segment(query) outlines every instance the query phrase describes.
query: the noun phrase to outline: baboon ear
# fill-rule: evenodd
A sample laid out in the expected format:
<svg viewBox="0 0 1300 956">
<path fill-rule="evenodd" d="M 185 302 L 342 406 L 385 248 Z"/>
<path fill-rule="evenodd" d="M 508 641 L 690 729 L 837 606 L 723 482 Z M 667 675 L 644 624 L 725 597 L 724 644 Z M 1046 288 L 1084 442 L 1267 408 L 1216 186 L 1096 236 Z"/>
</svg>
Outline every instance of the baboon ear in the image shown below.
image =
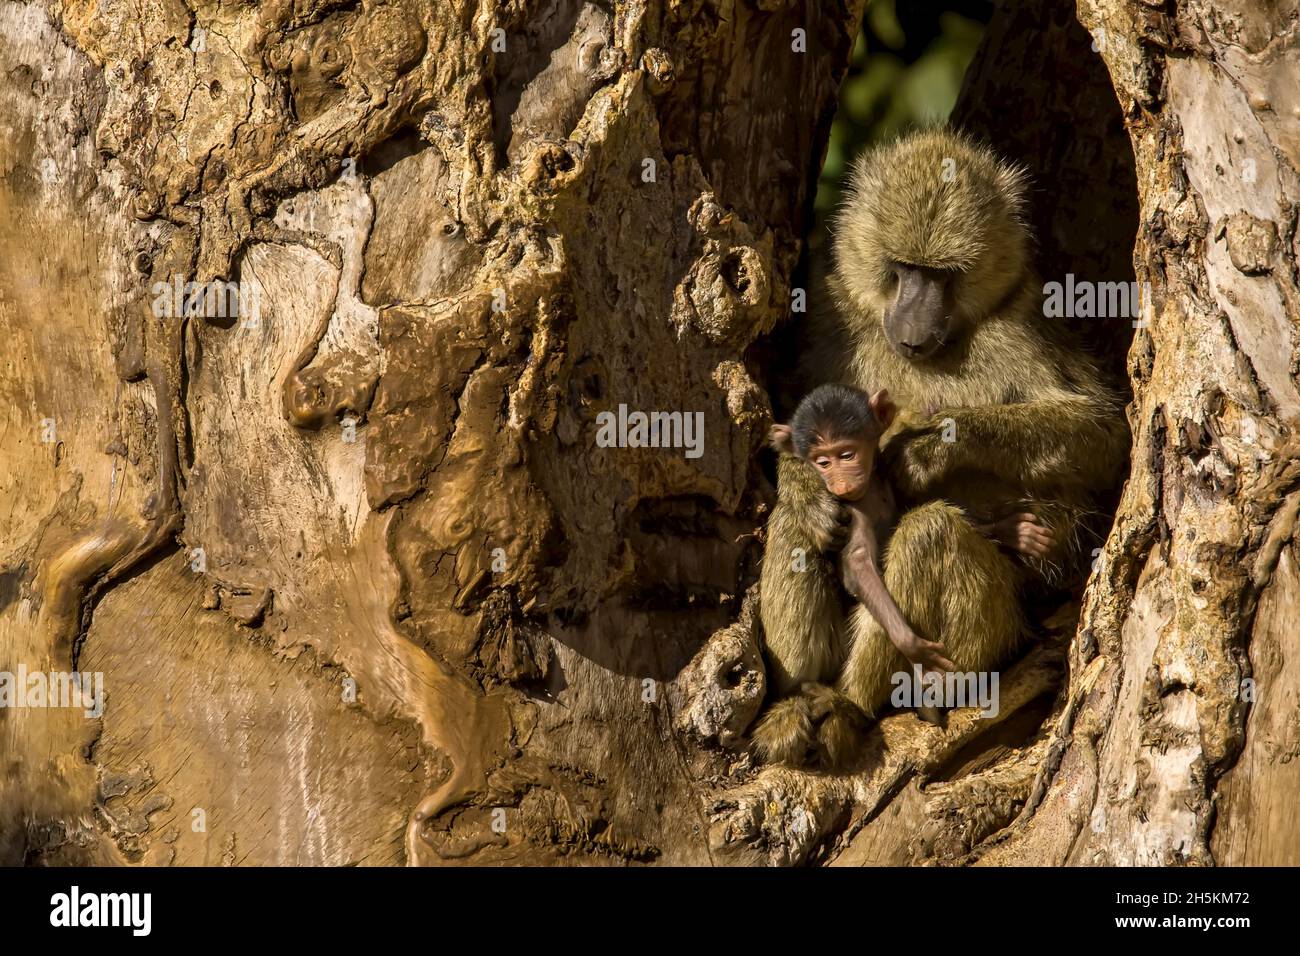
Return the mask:
<svg viewBox="0 0 1300 956">
<path fill-rule="evenodd" d="M 871 396 L 870 401 L 871 408 L 882 428 L 887 429 L 895 418 L 896 408 L 887 390 L 881 389 Z"/>
<path fill-rule="evenodd" d="M 792 430 L 789 425 L 776 423 L 772 425 L 768 436 L 771 447 L 780 453 L 794 455 L 795 451 L 792 438 Z"/>
</svg>

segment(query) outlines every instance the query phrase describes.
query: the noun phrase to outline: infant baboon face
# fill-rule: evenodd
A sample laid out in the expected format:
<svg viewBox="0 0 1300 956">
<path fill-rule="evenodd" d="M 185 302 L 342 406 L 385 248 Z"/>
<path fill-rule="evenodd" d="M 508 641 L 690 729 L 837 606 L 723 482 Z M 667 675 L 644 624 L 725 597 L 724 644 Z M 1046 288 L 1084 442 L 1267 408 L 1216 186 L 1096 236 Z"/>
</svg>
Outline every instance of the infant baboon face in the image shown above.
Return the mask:
<svg viewBox="0 0 1300 956">
<path fill-rule="evenodd" d="M 831 494 L 843 501 L 854 502 L 861 500 L 867 491 L 871 477 L 879 435 L 873 429 L 869 433 L 812 444 L 809 449 L 808 459 L 818 471 Z"/>
<path fill-rule="evenodd" d="M 849 385 L 832 383 L 819 386 L 801 400 L 789 424 L 773 424 L 769 436 L 772 446 L 779 451 L 805 459 L 813 465 L 830 493 L 843 501 L 859 502 L 868 491 L 880 439 L 894 419 L 896 408 L 887 391 L 882 389 L 873 394 Z"/>
</svg>

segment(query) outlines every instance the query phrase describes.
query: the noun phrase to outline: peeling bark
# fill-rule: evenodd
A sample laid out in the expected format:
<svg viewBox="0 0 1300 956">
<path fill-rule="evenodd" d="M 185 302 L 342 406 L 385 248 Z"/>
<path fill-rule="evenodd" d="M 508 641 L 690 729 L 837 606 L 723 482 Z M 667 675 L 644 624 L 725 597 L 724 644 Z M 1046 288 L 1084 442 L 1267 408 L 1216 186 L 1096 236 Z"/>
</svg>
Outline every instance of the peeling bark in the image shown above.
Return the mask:
<svg viewBox="0 0 1300 956">
<path fill-rule="evenodd" d="M 1152 289 L 1128 359 L 1133 387 L 1134 461 L 1113 531 L 1089 591 L 1071 654 L 1070 715 L 1055 731 L 1061 755 L 1041 803 L 1016 833 L 983 857 L 983 863 L 1013 862 L 1138 865 L 1293 862 L 1298 854 L 1295 826 L 1280 821 L 1276 807 L 1295 783 L 1285 752 L 1294 733 L 1296 686 L 1278 653 L 1291 627 L 1281 618 L 1294 587 L 1293 530 L 1297 475 L 1296 284 L 1295 12 L 1284 7 L 1227 9 L 1194 2 L 1172 11 L 1094 0 L 1081 4 L 1081 18 L 1097 38 L 1123 108 L 1137 163 L 1141 216 L 1135 260 L 1137 276 Z"/>
<path fill-rule="evenodd" d="M 0 149 L 1 320 L 21 359 L 0 371 L 6 411 L 0 669 L 102 670 L 108 699 L 100 720 L 48 708 L 0 711 L 8 773 L 0 784 L 0 859 L 10 862 L 453 863 L 708 861 L 702 809 L 727 761 L 673 731 L 674 679 L 712 631 L 729 623 L 752 576 L 769 489 L 754 458 L 770 413 L 747 350 L 787 314 L 808 191 L 861 12 L 861 3 L 451 2 L 91 5 L 0 3 L 0 104 L 10 129 Z M 700 456 L 681 448 L 605 448 L 596 442 L 598 413 L 627 409 L 703 415 Z M 159 317 L 159 288 L 239 282 L 239 314 L 204 307 Z M 147 715 L 177 722 L 165 737 Z"/>
</svg>

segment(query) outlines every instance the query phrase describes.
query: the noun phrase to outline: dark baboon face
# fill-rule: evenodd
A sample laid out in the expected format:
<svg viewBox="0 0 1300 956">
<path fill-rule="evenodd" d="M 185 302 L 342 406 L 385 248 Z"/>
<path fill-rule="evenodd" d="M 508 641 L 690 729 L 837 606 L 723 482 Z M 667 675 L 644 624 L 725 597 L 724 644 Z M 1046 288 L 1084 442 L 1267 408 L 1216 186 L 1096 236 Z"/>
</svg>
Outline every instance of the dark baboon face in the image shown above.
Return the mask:
<svg viewBox="0 0 1300 956">
<path fill-rule="evenodd" d="M 1023 280 L 1027 264 L 1027 233 L 1022 220 L 1024 171 L 1004 163 L 988 150 L 948 131 L 918 133 L 864 154 L 855 164 L 846 198 L 835 221 L 835 272 L 858 321 L 880 321 L 889 343 L 902 356 L 915 362 L 934 356 L 995 310 Z"/>
<path fill-rule="evenodd" d="M 883 323 L 886 337 L 896 352 L 909 359 L 919 361 L 939 351 L 954 335 L 956 324 L 953 305 L 953 284 L 960 279 L 961 273 L 957 271 L 892 261 L 889 266 L 893 278 L 886 282 L 894 286 L 894 295 L 884 308 Z"/>
</svg>

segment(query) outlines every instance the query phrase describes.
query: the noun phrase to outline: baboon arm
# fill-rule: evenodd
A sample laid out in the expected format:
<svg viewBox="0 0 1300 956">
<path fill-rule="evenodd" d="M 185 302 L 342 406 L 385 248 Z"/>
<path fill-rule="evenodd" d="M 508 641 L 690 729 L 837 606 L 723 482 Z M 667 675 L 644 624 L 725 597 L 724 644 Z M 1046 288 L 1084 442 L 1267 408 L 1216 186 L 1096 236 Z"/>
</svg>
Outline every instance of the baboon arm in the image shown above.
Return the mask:
<svg viewBox="0 0 1300 956">
<path fill-rule="evenodd" d="M 797 456 L 783 454 L 778 457 L 778 480 L 777 489 L 780 502 L 789 505 L 794 509 L 815 507 L 823 503 L 829 496 L 824 483 L 813 467 Z"/>
<path fill-rule="evenodd" d="M 928 670 L 952 671 L 954 663 L 944 656 L 945 646 L 941 643 L 924 640 L 914 631 L 884 583 L 875 560 L 864 560 L 859 562 L 855 561 L 850 572 L 854 578 L 854 593 L 886 634 L 891 644 L 914 666 L 919 665 Z"/>
<path fill-rule="evenodd" d="M 811 464 L 795 456 L 782 454 L 778 460 L 778 502 L 790 516 L 789 523 L 795 531 L 795 536 L 805 538 L 808 544 L 796 543 L 796 546 L 815 548 L 819 552 L 838 551 L 844 542 L 846 531 L 844 521 L 846 517 L 837 500 L 827 490 L 823 481 Z"/>
<path fill-rule="evenodd" d="M 843 557 L 854 584 L 853 592 L 901 652 L 907 644 L 912 631 L 903 614 L 886 588 L 877 563 L 865 548 L 851 547 Z"/>
<path fill-rule="evenodd" d="M 768 679 L 780 695 L 794 692 L 803 682 L 831 680 L 840 658 L 842 613 L 835 565 L 822 553 L 815 527 L 827 516 L 820 514 L 821 497 L 810 500 L 800 469 L 806 469 L 819 487 L 822 483 L 811 468 L 796 458 L 782 459 L 780 467 L 779 501 L 767 525 L 767 538 L 761 573 L 760 611 L 769 668 Z"/>
<path fill-rule="evenodd" d="M 955 455 L 960 465 L 991 467 L 1001 478 L 1033 485 L 1075 485 L 1090 488 L 1106 488 L 1115 483 L 1123 455 L 1126 430 L 1122 416 L 1116 411 L 1085 399 L 1060 399 L 962 409 L 956 416 L 957 441 L 952 444 L 964 447 Z"/>
<path fill-rule="evenodd" d="M 852 531 L 850 539 L 841 557 L 842 575 L 851 594 L 864 605 L 886 634 L 892 644 L 912 663 L 928 660 L 921 641 L 894 600 L 883 580 L 880 568 L 880 552 L 870 516 L 860 507 L 853 507 L 852 512 Z M 940 645 L 933 645 L 935 651 Z"/>
<path fill-rule="evenodd" d="M 907 494 L 915 495 L 955 471 L 967 469 L 993 473 L 1004 480 L 1029 488 L 1071 486 L 1097 489 L 1111 486 L 1118 478 L 1128 432 L 1122 414 L 1112 407 L 1080 397 L 941 410 L 919 427 L 900 433 L 890 451 L 895 479 Z"/>
</svg>

